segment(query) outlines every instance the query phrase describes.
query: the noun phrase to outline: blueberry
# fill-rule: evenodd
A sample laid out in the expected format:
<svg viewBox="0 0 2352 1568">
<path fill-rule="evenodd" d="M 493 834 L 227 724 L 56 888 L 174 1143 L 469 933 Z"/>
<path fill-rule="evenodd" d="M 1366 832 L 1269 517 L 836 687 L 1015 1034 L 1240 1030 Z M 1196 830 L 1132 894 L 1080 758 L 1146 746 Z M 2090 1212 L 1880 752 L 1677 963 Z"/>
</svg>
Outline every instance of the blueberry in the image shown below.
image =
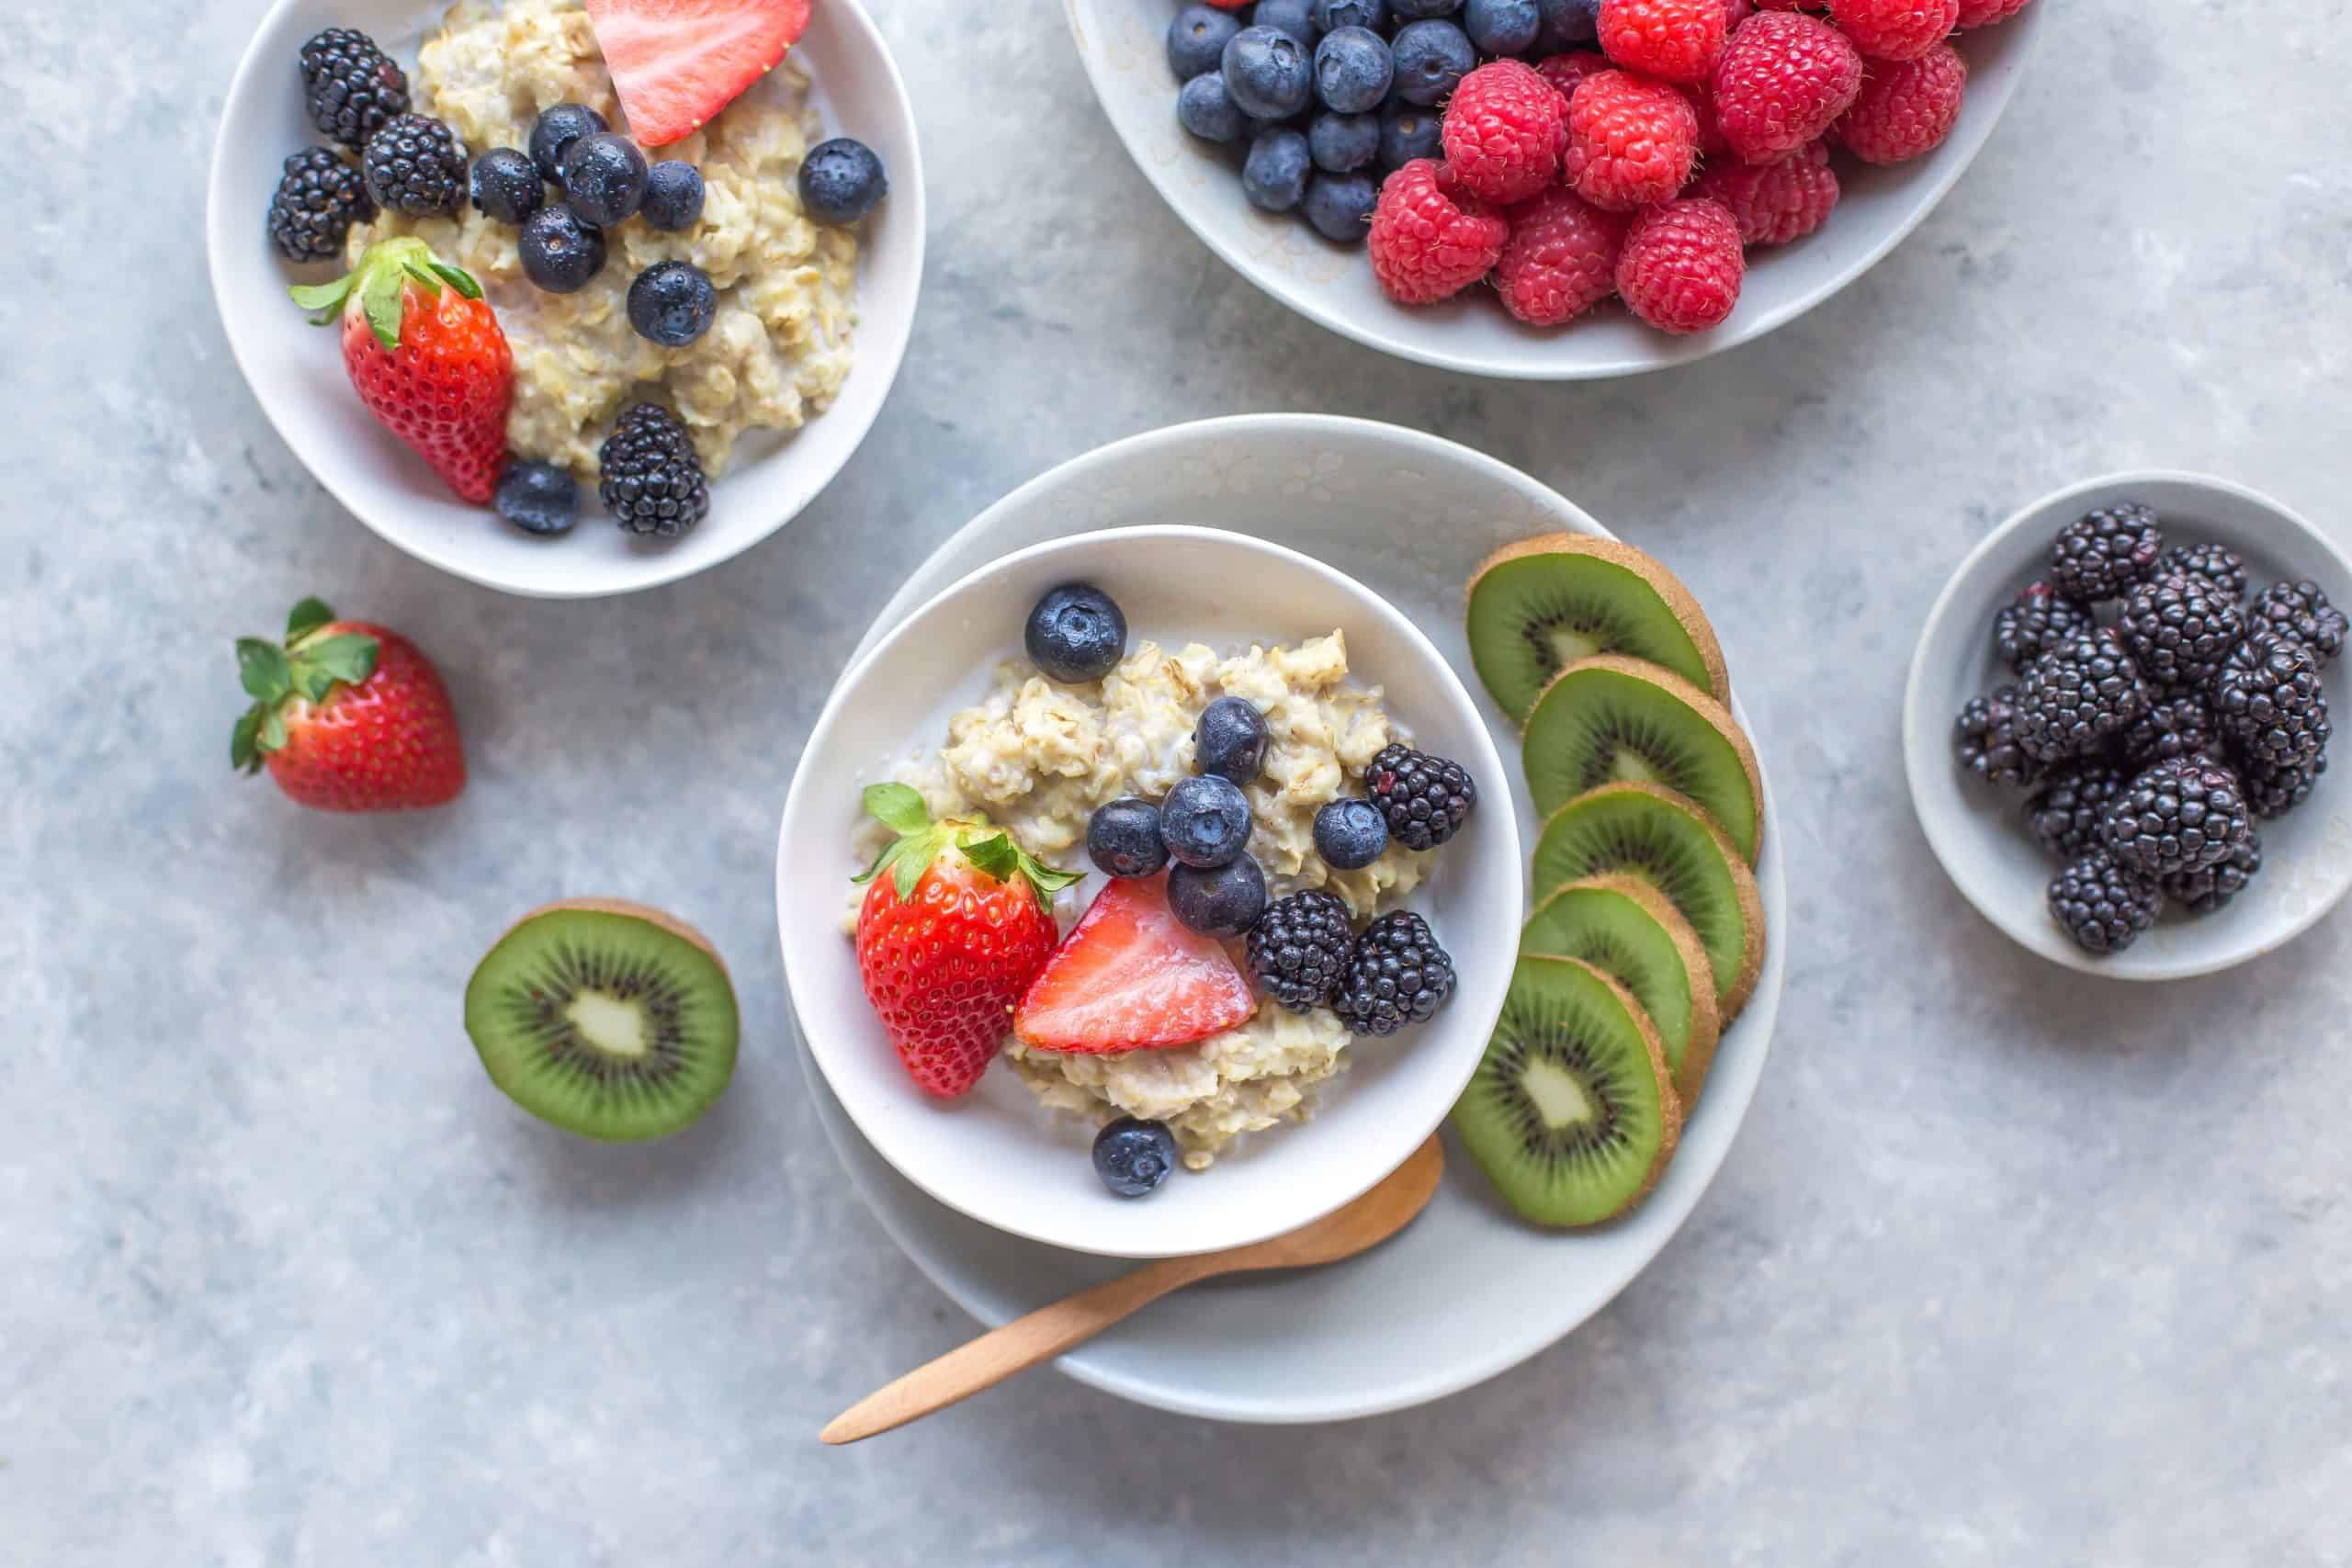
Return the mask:
<svg viewBox="0 0 2352 1568">
<path fill-rule="evenodd" d="M 1442 157 L 1442 115 L 1436 110 L 1396 97 L 1390 100 L 1381 112 L 1378 166 L 1385 175 L 1414 159 Z"/>
<path fill-rule="evenodd" d="M 1411 104 L 1432 107 L 1450 95 L 1460 81 L 1476 63 L 1476 56 L 1466 35 L 1452 22 L 1443 20 L 1416 20 L 1400 28 L 1392 43 L 1396 96 Z"/>
<path fill-rule="evenodd" d="M 1401 22 L 1447 17 L 1458 11 L 1464 0 L 1389 0 L 1393 13 Z"/>
<path fill-rule="evenodd" d="M 1193 135 L 1213 142 L 1228 142 L 1238 139 L 1248 128 L 1248 118 L 1233 101 L 1220 72 L 1211 72 L 1185 81 L 1178 96 L 1178 118 L 1183 128 Z"/>
<path fill-rule="evenodd" d="M 1308 141 L 1311 158 L 1318 169 L 1332 173 L 1347 173 L 1369 164 L 1378 153 L 1380 140 L 1380 120 L 1372 114 L 1342 115 L 1326 113 L 1316 118 L 1309 126 Z"/>
<path fill-rule="evenodd" d="M 1346 797 L 1331 801 L 1317 811 L 1313 825 L 1313 838 L 1317 852 L 1328 864 L 1338 870 L 1357 870 L 1371 865 L 1385 851 L 1390 839 L 1384 815 L 1371 801 L 1362 797 Z"/>
<path fill-rule="evenodd" d="M 1223 866 L 1204 870 L 1179 864 L 1169 873 L 1168 893 L 1170 908 L 1180 922 L 1200 934 L 1230 938 L 1245 934 L 1265 912 L 1268 897 L 1263 874 L 1254 858 L 1246 854 Z"/>
<path fill-rule="evenodd" d="M 1388 94 L 1395 67 L 1388 44 L 1367 28 L 1345 27 L 1327 36 L 1317 47 L 1314 62 L 1317 96 L 1326 107 L 1342 114 L 1364 113 L 1377 108 Z"/>
<path fill-rule="evenodd" d="M 1311 179 L 1301 209 L 1309 224 L 1327 239 L 1340 244 L 1361 244 L 1368 238 L 1369 223 L 1378 199 L 1378 185 L 1366 174 L 1336 175 L 1319 172 Z"/>
<path fill-rule="evenodd" d="M 1182 864 L 1199 870 L 1230 864 L 1246 848 L 1251 829 L 1251 814 L 1246 794 L 1228 779 L 1206 774 L 1182 778 L 1170 790 L 1160 807 L 1160 829 L 1170 857 Z"/>
<path fill-rule="evenodd" d="M 570 293 L 585 286 L 601 269 L 605 260 L 605 242 L 600 230 L 585 221 L 570 205 L 560 203 L 542 209 L 525 220 L 516 244 L 525 273 L 538 288 L 550 293 Z"/>
<path fill-rule="evenodd" d="M 1261 130 L 1253 140 L 1243 166 L 1242 185 L 1245 197 L 1254 206 L 1272 212 L 1286 211 L 1296 206 L 1303 196 L 1311 163 L 1306 136 L 1296 130 L 1281 126 Z"/>
<path fill-rule="evenodd" d="M 498 148 L 486 152 L 473 162 L 470 176 L 471 204 L 490 217 L 517 225 L 545 204 L 546 185 L 531 157 L 513 148 Z"/>
<path fill-rule="evenodd" d="M 1386 0 L 1315 0 L 1313 15 L 1317 28 L 1327 33 L 1343 27 L 1362 27 L 1385 35 L 1388 25 L 1388 9 Z"/>
<path fill-rule="evenodd" d="M 887 194 L 887 179 L 881 160 L 870 148 L 852 138 L 834 138 L 809 151 L 798 172 L 798 189 L 804 211 L 815 220 L 839 226 L 855 223 Z"/>
<path fill-rule="evenodd" d="M 1052 679 L 1069 682 L 1092 682 L 1108 673 L 1125 655 L 1127 631 L 1123 613 L 1110 596 L 1085 583 L 1063 583 L 1047 592 L 1032 610 L 1024 628 L 1024 648 L 1032 662 Z"/>
<path fill-rule="evenodd" d="M 642 200 L 650 170 L 643 153 L 628 137 L 607 131 L 584 136 L 572 143 L 564 155 L 562 183 L 568 200 L 584 220 L 601 228 L 616 227 L 636 212 Z"/>
<path fill-rule="evenodd" d="M 1090 818 L 1086 840 L 1089 857 L 1099 870 L 1113 877 L 1135 877 L 1153 874 L 1168 863 L 1168 852 L 1160 830 L 1159 808 L 1148 800 L 1127 795 L 1096 807 Z"/>
<path fill-rule="evenodd" d="M 1271 737 L 1261 710 L 1245 699 L 1229 695 L 1217 697 L 1204 707 L 1193 729 L 1194 769 L 1201 773 L 1216 775 L 1243 785 L 1260 776 Z"/>
<path fill-rule="evenodd" d="M 706 188 L 703 177 L 695 166 L 678 160 L 665 160 L 650 165 L 639 213 L 649 224 L 659 230 L 675 231 L 688 229 L 699 219 L 705 203 Z"/>
<path fill-rule="evenodd" d="M 1272 28 L 1292 38 L 1304 48 L 1312 51 L 1321 31 L 1313 16 L 1312 0 L 1258 0 L 1250 17 L 1251 25 Z"/>
<path fill-rule="evenodd" d="M 1542 23 L 1536 0 L 1465 0 L 1461 21 L 1475 49 L 1487 55 L 1516 55 L 1532 46 Z"/>
<path fill-rule="evenodd" d="M 560 183 L 563 158 L 572 143 L 582 137 L 608 130 L 607 123 L 596 111 L 577 104 L 561 104 L 545 110 L 535 120 L 527 139 L 529 154 L 545 179 Z"/>
<path fill-rule="evenodd" d="M 1092 1145 L 1091 1157 L 1094 1168 L 1111 1191 L 1125 1198 L 1148 1196 L 1164 1181 L 1178 1161 L 1176 1142 L 1165 1122 L 1122 1117 L 1102 1126 Z"/>
<path fill-rule="evenodd" d="M 1224 47 L 1220 69 L 1227 90 L 1244 113 L 1261 121 L 1284 119 L 1306 107 L 1312 95 L 1313 75 L 1308 50 L 1285 33 L 1255 26 L 1241 29 Z"/>
<path fill-rule="evenodd" d="M 718 296 L 709 278 L 700 268 L 682 260 L 664 260 L 649 266 L 632 281 L 627 296 L 628 318 L 639 334 L 662 346 L 682 347 L 695 341 L 709 329 L 716 313 Z"/>
<path fill-rule="evenodd" d="M 1197 4 L 1186 6 L 1171 20 L 1166 35 L 1166 53 L 1170 67 L 1181 83 L 1217 69 L 1225 43 L 1240 28 L 1240 21 L 1230 12 Z"/>
<path fill-rule="evenodd" d="M 560 535 L 570 531 L 577 520 L 579 502 L 577 483 L 571 472 L 554 464 L 519 459 L 509 461 L 494 491 L 494 507 L 500 517 L 527 533 L 543 536 Z"/>
<path fill-rule="evenodd" d="M 1540 24 L 1533 51 L 1545 56 L 1575 49 L 1591 47 L 1598 39 L 1598 17 L 1600 0 L 1537 0 Z"/>
</svg>

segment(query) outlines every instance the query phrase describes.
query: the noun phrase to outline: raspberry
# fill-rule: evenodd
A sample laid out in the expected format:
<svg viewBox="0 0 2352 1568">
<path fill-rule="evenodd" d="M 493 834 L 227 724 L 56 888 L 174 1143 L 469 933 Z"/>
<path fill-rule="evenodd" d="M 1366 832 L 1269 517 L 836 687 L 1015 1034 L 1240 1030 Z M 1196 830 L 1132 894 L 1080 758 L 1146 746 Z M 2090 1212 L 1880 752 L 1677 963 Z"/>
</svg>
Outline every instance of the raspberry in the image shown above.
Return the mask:
<svg viewBox="0 0 2352 1568">
<path fill-rule="evenodd" d="M 1737 223 L 1729 211 L 1711 199 L 1684 199 L 1644 211 L 1631 225 L 1617 266 L 1617 287 L 1633 314 L 1646 323 L 1668 333 L 1684 334 L 1712 328 L 1728 317 L 1739 296 L 1745 265 Z"/>
<path fill-rule="evenodd" d="M 1726 0 L 1600 0 L 1598 34 L 1602 50 L 1617 65 L 1670 81 L 1699 81 L 1708 76 L 1724 50 L 1727 32 Z"/>
<path fill-rule="evenodd" d="M 1731 149 L 1722 131 L 1711 82 L 1677 84 L 1678 88 L 1690 104 L 1697 120 L 1697 148 L 1702 161 L 1730 155 Z"/>
<path fill-rule="evenodd" d="M 1510 235 L 1495 267 L 1495 281 L 1506 308 L 1516 319 L 1539 326 L 1561 325 L 1615 292 L 1614 274 L 1629 220 L 1595 208 L 1566 188 L 1555 186 L 1510 210 Z"/>
<path fill-rule="evenodd" d="M 1841 186 L 1830 164 L 1826 142 L 1816 142 L 1778 164 L 1756 165 L 1733 163 L 1710 165 L 1690 189 L 1692 196 L 1717 201 L 1733 214 L 1744 243 L 1752 246 L 1782 244 L 1819 229 L 1839 199 Z"/>
<path fill-rule="evenodd" d="M 1713 98 L 1724 140 L 1736 156 L 1752 164 L 1774 162 L 1819 139 L 1851 105 L 1861 87 L 1864 61 L 1850 42 L 1837 29 L 1809 16 L 1777 12 L 1755 18 L 1734 37 L 1714 73 Z"/>
<path fill-rule="evenodd" d="M 1956 26 L 1963 30 L 1999 23 L 2025 7 L 2030 0 L 1960 0 Z"/>
<path fill-rule="evenodd" d="M 1534 69 L 1559 92 L 1565 103 L 1571 98 L 1583 80 L 1611 68 L 1607 57 L 1595 50 L 1577 50 L 1554 55 L 1536 62 Z"/>
<path fill-rule="evenodd" d="M 1962 0 L 1830 0 L 1829 9 L 1834 21 L 1861 52 L 1878 61 L 1907 61 L 1921 58 L 1955 29 Z"/>
<path fill-rule="evenodd" d="M 1407 163 L 1385 180 L 1371 222 L 1368 243 L 1374 276 L 1388 298 L 1404 304 L 1427 304 L 1449 298 L 1485 276 L 1498 258 L 1510 232 L 1506 219 L 1460 187 L 1444 166 L 1426 158 Z"/>
<path fill-rule="evenodd" d="M 1671 200 L 1689 176 L 1697 151 L 1697 118 L 1690 102 L 1673 85 L 1609 70 L 1590 77 L 1578 88 L 1568 107 L 1568 141 L 1562 167 L 1566 182 L 1594 205 L 1611 210 L 1625 211 Z"/>
<path fill-rule="evenodd" d="M 1854 103 L 1838 121 L 1834 132 L 1855 156 L 1868 163 L 1884 164 L 1913 159 L 1939 146 L 1949 135 L 1961 108 L 1967 75 L 1966 62 L 1950 44 L 1939 42 L 1922 59 L 1905 62 L 1867 61 L 1863 85 Z"/>
<path fill-rule="evenodd" d="M 1503 204 L 1527 199 L 1555 181 L 1565 133 L 1566 106 L 1557 91 L 1531 67 L 1516 61 L 1499 60 L 1476 69 L 1462 80 L 1444 113 L 1441 135 L 1447 165 L 1464 190 L 1484 200 Z"/>
<path fill-rule="evenodd" d="M 1726 15 L 1726 27 L 1728 31 L 1735 31 L 1756 11 L 1756 0 L 1730 0 Z"/>
</svg>

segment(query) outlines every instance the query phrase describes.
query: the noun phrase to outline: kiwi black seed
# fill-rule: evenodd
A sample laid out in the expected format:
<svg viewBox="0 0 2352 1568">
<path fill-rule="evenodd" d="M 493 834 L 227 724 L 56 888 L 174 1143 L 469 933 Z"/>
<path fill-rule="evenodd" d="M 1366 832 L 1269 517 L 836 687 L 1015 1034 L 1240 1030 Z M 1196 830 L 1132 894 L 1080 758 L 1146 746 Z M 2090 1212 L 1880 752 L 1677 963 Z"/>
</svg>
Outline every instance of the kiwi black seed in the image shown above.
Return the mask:
<svg viewBox="0 0 2352 1568">
<path fill-rule="evenodd" d="M 1596 655 L 1621 654 L 1658 663 L 1721 701 L 1728 701 L 1729 681 L 1721 648 L 1697 601 L 1677 578 L 1648 555 L 1615 540 L 1556 533 L 1509 546 L 1487 558 L 1468 587 L 1467 634 L 1474 664 L 1495 702 L 1515 720 L 1524 722 L 1546 683 L 1567 665 Z"/>
<path fill-rule="evenodd" d="M 1720 1022 L 1726 1027 L 1744 1006 L 1761 974 L 1767 933 L 1757 880 L 1721 828 L 1691 801 L 1653 784 L 1623 782 L 1588 792 L 1553 813 L 1544 822 L 1532 859 L 1533 897 L 1539 906 L 1562 886 L 1582 879 L 1616 872 L 1635 876 L 1659 889 L 1700 938 L 1713 973 Z"/>
<path fill-rule="evenodd" d="M 1714 818 L 1751 865 L 1759 852 L 1763 828 L 1760 775 L 1750 744 L 1727 709 L 1681 677 L 1644 660 L 1602 655 L 1570 665 L 1547 685 L 1526 721 L 1522 761 L 1536 813 L 1546 816 L 1587 790 L 1614 782 L 1651 782 L 1687 796 Z"/>
<path fill-rule="evenodd" d="M 1567 883 L 1536 908 L 1522 931 L 1521 953 L 1584 960 L 1624 986 L 1657 1027 L 1677 1093 L 1686 1107 L 1694 1101 L 1713 1059 L 1721 1029 L 1712 968 L 1695 931 L 1660 891 L 1636 876 L 1613 873 Z"/>
<path fill-rule="evenodd" d="M 1631 1208 L 1657 1184 L 1678 1144 L 1683 1117 L 1656 1028 L 1628 991 L 1592 965 L 1574 960 L 1525 954 L 1520 960 L 1484 1057 L 1451 1114 L 1455 1132 L 1494 1186 L 1522 1217 L 1545 1225 L 1577 1226 L 1600 1224 Z"/>
<path fill-rule="evenodd" d="M 547 906 L 523 916 L 484 956 L 469 983 L 464 1004 L 467 1029 L 493 1083 L 525 1109 L 563 1130 L 605 1141 L 642 1141 L 674 1133 L 697 1119 L 728 1087 L 735 1063 L 740 1024 L 736 997 L 725 967 L 699 931 L 660 911 L 617 900 L 577 899 Z"/>
</svg>

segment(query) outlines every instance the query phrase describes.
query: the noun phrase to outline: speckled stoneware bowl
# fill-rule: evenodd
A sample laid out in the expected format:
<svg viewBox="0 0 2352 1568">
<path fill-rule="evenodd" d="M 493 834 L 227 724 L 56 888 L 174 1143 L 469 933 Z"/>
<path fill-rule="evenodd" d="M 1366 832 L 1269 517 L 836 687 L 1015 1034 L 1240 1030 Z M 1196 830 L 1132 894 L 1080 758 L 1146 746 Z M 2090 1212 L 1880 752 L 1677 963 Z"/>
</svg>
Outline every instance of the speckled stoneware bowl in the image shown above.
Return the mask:
<svg viewBox="0 0 2352 1568">
<path fill-rule="evenodd" d="M 1414 361 L 1473 374 L 1532 380 L 1577 380 L 1624 376 L 1699 359 L 1763 335 L 1826 299 L 1873 265 L 1925 219 L 1980 152 L 2013 95 L 2052 5 L 2042 0 L 2001 25 L 1961 34 L 1957 42 L 1971 69 L 1962 112 L 1949 140 L 1932 153 L 1899 167 L 1866 168 L 1840 160 L 1844 194 L 1831 221 L 1803 242 L 1754 253 L 1740 301 L 1729 321 L 1713 332 L 1679 338 L 1650 331 L 1614 307 L 1565 329 L 1534 329 L 1515 321 L 1480 288 L 1438 306 L 1409 310 L 1387 300 L 1375 285 L 1362 248 L 1341 248 L 1324 241 L 1295 214 L 1267 214 L 1249 205 L 1239 189 L 1238 152 L 1193 139 L 1177 122 L 1177 83 L 1165 59 L 1164 32 L 1184 0 L 1064 0 L 1074 41 L 1100 102 L 1139 168 L 1186 225 L 1246 278 L 1295 310 L 1368 346 Z"/>
<path fill-rule="evenodd" d="M 2036 954 L 2087 974 L 2123 980 L 2170 980 L 2217 972 L 2274 950 L 2312 926 L 2352 888 L 2352 772 L 2338 760 L 2307 803 L 2279 819 L 2260 824 L 2264 865 L 2247 890 L 2217 913 L 2193 918 L 2168 904 L 2157 925 L 2121 953 L 2098 956 L 2078 947 L 2050 917 L 2045 890 L 2060 866 L 2029 834 L 2020 814 L 2026 793 L 1981 783 L 1956 765 L 1950 747 L 1954 718 L 1968 699 L 2016 680 L 1993 646 L 1995 614 L 2026 585 L 2047 575 L 2050 542 L 2059 530 L 2089 510 L 2132 499 L 2155 508 L 2169 542 L 2222 544 L 2245 558 L 2254 592 L 2274 581 L 2311 579 L 2339 606 L 2352 605 L 2352 566 L 2339 548 L 2309 522 L 2273 500 L 2229 481 L 2184 473 L 2144 470 L 2094 479 L 2038 501 L 2002 524 L 1963 561 L 1930 612 L 1911 667 L 1904 711 L 1904 746 L 1912 796 L 1924 833 L 1954 884 L 1988 920 Z M 2341 730 L 2351 697 L 2340 666 L 2328 669 L 2324 682 Z"/>
</svg>

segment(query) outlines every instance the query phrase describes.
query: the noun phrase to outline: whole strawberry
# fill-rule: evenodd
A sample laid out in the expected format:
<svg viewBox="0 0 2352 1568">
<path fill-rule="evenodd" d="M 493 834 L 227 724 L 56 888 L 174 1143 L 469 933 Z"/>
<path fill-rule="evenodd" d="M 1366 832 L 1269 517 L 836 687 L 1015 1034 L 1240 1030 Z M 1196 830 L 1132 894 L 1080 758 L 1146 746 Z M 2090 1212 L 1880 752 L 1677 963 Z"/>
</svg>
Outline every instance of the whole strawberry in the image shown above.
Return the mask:
<svg viewBox="0 0 2352 1568">
<path fill-rule="evenodd" d="M 454 713 L 437 671 L 412 642 L 379 626 L 337 619 L 326 604 L 306 598 L 290 613 L 283 646 L 254 637 L 236 642 L 241 681 L 254 704 L 235 724 L 232 748 L 232 765 L 250 775 L 266 767 L 281 791 L 299 804 L 326 810 L 368 811 L 437 807 L 456 798 L 466 783 L 466 768 Z"/>
<path fill-rule="evenodd" d="M 959 1096 L 977 1085 L 1011 1028 L 1013 1009 L 1053 952 L 1059 934 L 1049 906 L 1055 893 L 1079 880 L 1078 874 L 1046 867 L 1021 851 L 1005 831 L 981 821 L 932 820 L 921 795 L 905 784 L 871 785 L 864 794 L 867 811 L 899 835 L 857 882 L 871 885 L 860 908 L 855 942 L 864 988 L 908 1071 L 922 1089 L 944 1099 Z"/>
<path fill-rule="evenodd" d="M 1816 141 L 1852 103 L 1862 85 L 1863 60 L 1851 42 L 1835 28 L 1813 17 L 1796 13 L 1772 13 L 1754 17 L 1736 34 L 1713 75 L 1713 103 L 1718 125 L 1728 147 L 1743 163 L 1773 163 Z"/>
<path fill-rule="evenodd" d="M 472 276 L 436 259 L 423 241 L 405 236 L 372 244 L 351 273 L 328 284 L 291 288 L 291 297 L 324 325 L 340 310 L 345 363 L 354 389 L 379 423 L 417 451 L 458 496 L 478 505 L 491 502 L 505 459 L 505 431 L 514 391 L 513 355 L 493 312 Z"/>
</svg>

